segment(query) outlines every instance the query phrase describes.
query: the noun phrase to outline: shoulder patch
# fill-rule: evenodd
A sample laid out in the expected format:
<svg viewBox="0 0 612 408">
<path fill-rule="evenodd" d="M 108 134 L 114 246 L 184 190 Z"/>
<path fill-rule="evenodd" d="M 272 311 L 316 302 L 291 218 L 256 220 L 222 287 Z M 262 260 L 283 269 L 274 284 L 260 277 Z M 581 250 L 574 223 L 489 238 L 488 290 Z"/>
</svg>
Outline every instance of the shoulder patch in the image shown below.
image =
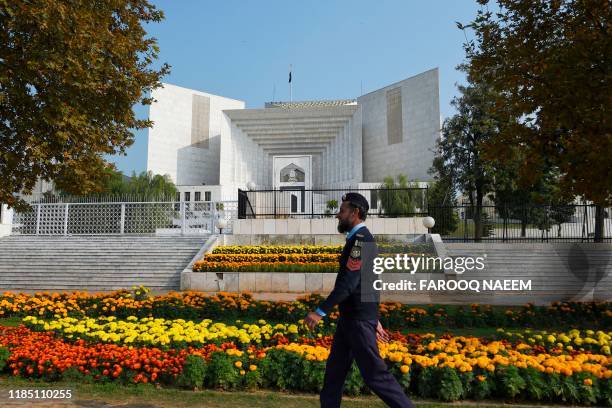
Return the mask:
<svg viewBox="0 0 612 408">
<path fill-rule="evenodd" d="M 361 247 L 359 246 L 355 246 L 351 249 L 350 256 L 352 258 L 360 258 L 361 256 Z"/>
<path fill-rule="evenodd" d="M 361 267 L 362 262 L 361 258 L 357 258 L 349 257 L 346 266 L 348 270 L 353 272 L 358 271 L 362 268 Z"/>
</svg>

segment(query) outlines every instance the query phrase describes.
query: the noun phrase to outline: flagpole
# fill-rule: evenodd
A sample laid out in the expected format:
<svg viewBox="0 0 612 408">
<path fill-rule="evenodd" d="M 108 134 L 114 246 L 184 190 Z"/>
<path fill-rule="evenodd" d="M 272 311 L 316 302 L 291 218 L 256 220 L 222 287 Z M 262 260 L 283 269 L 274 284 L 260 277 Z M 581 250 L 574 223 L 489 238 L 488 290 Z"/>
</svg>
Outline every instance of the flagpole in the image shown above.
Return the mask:
<svg viewBox="0 0 612 408">
<path fill-rule="evenodd" d="M 290 64 L 289 71 L 289 82 L 290 98 L 290 102 L 292 102 L 292 64 Z"/>
</svg>

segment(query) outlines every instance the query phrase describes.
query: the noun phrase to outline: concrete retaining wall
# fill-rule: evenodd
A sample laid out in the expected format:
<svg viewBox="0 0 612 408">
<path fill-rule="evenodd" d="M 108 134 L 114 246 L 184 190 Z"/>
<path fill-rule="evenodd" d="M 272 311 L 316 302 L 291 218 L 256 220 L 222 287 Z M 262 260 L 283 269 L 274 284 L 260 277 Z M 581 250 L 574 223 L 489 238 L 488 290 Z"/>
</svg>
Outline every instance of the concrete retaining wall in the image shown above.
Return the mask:
<svg viewBox="0 0 612 408">
<path fill-rule="evenodd" d="M 331 218 L 311 219 L 299 219 L 295 218 L 283 219 L 239 219 L 233 221 L 233 234 L 238 235 L 298 235 L 315 235 L 338 234 L 337 229 L 337 219 Z M 367 218 L 365 223 L 372 234 L 399 235 L 411 234 L 415 235 L 427 233 L 427 229 L 422 225 L 422 217 L 404 218 Z"/>
<path fill-rule="evenodd" d="M 504 304 L 522 304 L 530 302 L 538 304 L 547 304 L 554 301 L 612 301 L 612 244 L 608 243 L 446 243 L 444 247 L 449 257 L 475 257 L 482 256 L 486 257 L 485 270 L 466 272 L 461 275 L 446 273 L 446 279 L 462 280 L 472 280 L 498 279 L 531 281 L 531 291 L 502 291 L 474 293 L 465 293 L 459 292 L 450 295 L 449 300 L 457 302 L 470 302 Z"/>
<path fill-rule="evenodd" d="M 237 292 L 242 291 L 284 293 L 309 293 L 318 292 L 326 295 L 333 289 L 337 273 L 325 273 L 267 272 L 203 272 L 183 271 L 181 278 L 181 289 L 210 292 L 221 291 Z M 392 273 L 385 276 L 385 282 L 395 282 L 405 279 L 415 281 L 422 279 L 444 279 L 444 275 L 440 273 L 420 273 L 412 275 Z M 419 297 L 420 302 L 429 294 L 425 291 L 415 291 L 411 294 Z M 383 291 L 381 295 L 398 300 L 395 291 Z"/>
<path fill-rule="evenodd" d="M 612 244 L 576 243 L 527 243 L 523 244 L 479 243 L 451 244 L 442 243 L 433 236 L 427 240 L 433 241 L 439 257 L 485 257 L 485 270 L 456 274 L 448 270 L 444 273 L 384 274 L 386 282 L 397 282 L 401 280 L 415 283 L 417 289 L 421 280 L 443 282 L 447 286 L 449 281 L 478 281 L 481 288 L 484 280 L 530 282 L 530 290 L 492 291 L 407 290 L 383 291 L 381 298 L 409 304 L 441 303 L 456 304 L 469 304 L 474 303 L 508 305 L 519 305 L 527 303 L 546 304 L 556 301 L 612 301 Z M 333 289 L 336 273 L 254 272 L 234 272 L 214 273 L 194 272 L 186 270 L 182 273 L 181 290 L 219 291 L 235 291 L 304 293 L 321 292 L 324 296 Z"/>
</svg>

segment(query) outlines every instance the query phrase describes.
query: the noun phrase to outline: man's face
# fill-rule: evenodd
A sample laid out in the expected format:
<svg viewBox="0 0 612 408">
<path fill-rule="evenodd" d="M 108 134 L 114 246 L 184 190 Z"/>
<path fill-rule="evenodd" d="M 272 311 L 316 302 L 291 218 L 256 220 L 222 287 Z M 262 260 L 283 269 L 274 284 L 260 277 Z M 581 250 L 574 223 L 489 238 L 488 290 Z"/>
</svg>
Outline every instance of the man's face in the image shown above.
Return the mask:
<svg viewBox="0 0 612 408">
<path fill-rule="evenodd" d="M 338 220 L 338 224 L 337 229 L 341 233 L 349 232 L 352 228 L 355 221 L 358 217 L 358 211 L 356 208 L 352 208 L 346 201 L 343 201 L 336 216 Z"/>
</svg>

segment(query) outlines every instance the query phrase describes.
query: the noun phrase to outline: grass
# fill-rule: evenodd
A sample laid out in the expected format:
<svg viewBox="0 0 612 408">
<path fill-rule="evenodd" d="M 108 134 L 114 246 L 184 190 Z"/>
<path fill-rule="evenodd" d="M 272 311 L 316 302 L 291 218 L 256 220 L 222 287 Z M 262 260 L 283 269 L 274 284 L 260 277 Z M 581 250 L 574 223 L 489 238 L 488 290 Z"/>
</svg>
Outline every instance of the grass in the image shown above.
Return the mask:
<svg viewBox="0 0 612 408">
<path fill-rule="evenodd" d="M 0 326 L 15 327 L 16 327 L 21 323 L 22 318 L 21 317 L 13 316 L 15 317 L 1 318 L 0 319 Z"/>
<path fill-rule="evenodd" d="M 95 406 L 92 401 L 103 401 L 107 403 L 136 404 L 140 406 L 163 407 L 173 407 L 242 408 L 264 407 L 277 408 L 299 408 L 320 407 L 317 394 L 303 394 L 268 391 L 257 391 L 251 392 L 235 391 L 227 392 L 212 390 L 195 391 L 172 388 L 157 388 L 151 384 L 125 385 L 110 383 L 75 383 L 60 381 L 51 383 L 38 380 L 32 380 L 15 377 L 0 376 L 0 401 L 8 399 L 8 391 L 12 389 L 42 389 L 46 388 L 70 390 L 73 396 L 72 401 L 81 406 Z M 442 403 L 434 401 L 420 400 L 413 400 L 419 408 L 440 408 L 456 406 L 471 406 L 483 408 L 496 408 L 507 407 L 520 408 L 535 407 L 542 408 L 544 405 L 530 405 L 510 404 L 488 401 L 479 403 L 467 401 L 462 401 L 455 403 Z M 342 406 L 352 408 L 381 408 L 387 406 L 375 396 L 366 396 L 355 398 L 343 397 Z"/>
</svg>

